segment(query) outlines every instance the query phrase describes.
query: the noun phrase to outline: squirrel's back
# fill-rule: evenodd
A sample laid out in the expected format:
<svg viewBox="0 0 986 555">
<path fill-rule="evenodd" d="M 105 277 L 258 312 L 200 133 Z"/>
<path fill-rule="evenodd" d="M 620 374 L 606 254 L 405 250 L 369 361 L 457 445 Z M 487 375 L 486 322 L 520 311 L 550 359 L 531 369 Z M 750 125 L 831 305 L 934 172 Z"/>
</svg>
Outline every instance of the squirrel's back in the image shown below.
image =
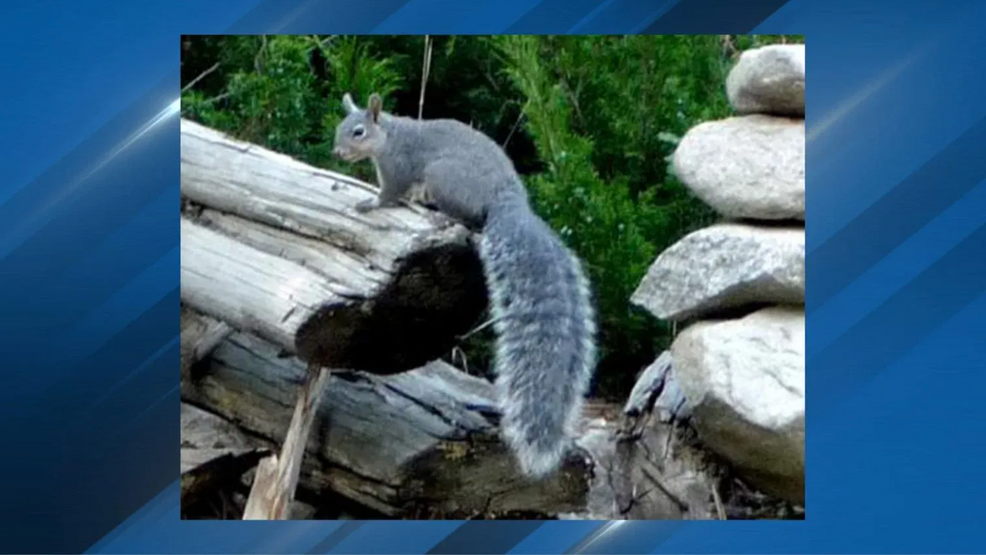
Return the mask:
<svg viewBox="0 0 986 555">
<path fill-rule="evenodd" d="M 497 143 L 483 133 L 459 121 L 450 119 L 417 120 L 389 115 L 380 125 L 393 137 L 399 139 L 388 143 L 386 155 L 395 158 L 405 156 L 420 163 L 421 176 L 415 176 L 427 185 L 431 197 L 444 204 L 442 211 L 470 223 L 484 222 L 489 206 L 505 201 L 527 203 L 527 193 L 511 160 Z"/>
</svg>

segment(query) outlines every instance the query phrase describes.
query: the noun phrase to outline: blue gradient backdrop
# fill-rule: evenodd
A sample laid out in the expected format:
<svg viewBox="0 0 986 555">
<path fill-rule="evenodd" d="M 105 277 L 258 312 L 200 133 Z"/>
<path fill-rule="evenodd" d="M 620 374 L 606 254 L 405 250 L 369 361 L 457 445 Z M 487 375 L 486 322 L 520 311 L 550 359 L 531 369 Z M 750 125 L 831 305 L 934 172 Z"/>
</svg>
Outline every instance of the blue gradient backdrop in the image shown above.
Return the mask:
<svg viewBox="0 0 986 555">
<path fill-rule="evenodd" d="M 986 317 L 986 3 L 975 1 L 754 0 L 742 3 L 729 0 L 437 0 L 133 2 L 79 1 L 5 2 L 0 9 L 0 76 L 0 377 L 0 477 L 0 548 L 7 552 L 208 553 L 333 553 L 756 552 L 983 552 L 986 486 L 982 476 L 986 419 Z M 809 44 L 808 129 L 808 508 L 805 522 L 466 522 L 181 522 L 178 508 L 179 124 L 176 112 L 180 33 L 804 33 Z"/>
</svg>

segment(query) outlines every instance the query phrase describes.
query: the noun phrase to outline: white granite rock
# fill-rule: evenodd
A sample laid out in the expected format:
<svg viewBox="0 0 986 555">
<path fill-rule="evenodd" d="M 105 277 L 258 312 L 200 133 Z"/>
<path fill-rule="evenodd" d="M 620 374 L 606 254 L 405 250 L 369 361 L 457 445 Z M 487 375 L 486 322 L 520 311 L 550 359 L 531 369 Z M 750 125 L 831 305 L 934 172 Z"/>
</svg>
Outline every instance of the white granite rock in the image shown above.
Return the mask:
<svg viewBox="0 0 986 555">
<path fill-rule="evenodd" d="M 671 348 L 677 380 L 688 401 L 693 424 L 704 444 L 731 462 L 746 480 L 766 493 L 800 504 L 804 503 L 805 443 L 805 317 L 803 308 L 771 307 L 735 320 L 698 322 L 684 330 L 676 339 Z"/>
<path fill-rule="evenodd" d="M 758 115 L 750 115 L 703 123 L 689 130 L 680 142 L 673 157 L 676 174 L 691 191 L 721 214 L 728 217 L 770 220 L 805 219 L 805 129 L 804 120 Z"/>
</svg>

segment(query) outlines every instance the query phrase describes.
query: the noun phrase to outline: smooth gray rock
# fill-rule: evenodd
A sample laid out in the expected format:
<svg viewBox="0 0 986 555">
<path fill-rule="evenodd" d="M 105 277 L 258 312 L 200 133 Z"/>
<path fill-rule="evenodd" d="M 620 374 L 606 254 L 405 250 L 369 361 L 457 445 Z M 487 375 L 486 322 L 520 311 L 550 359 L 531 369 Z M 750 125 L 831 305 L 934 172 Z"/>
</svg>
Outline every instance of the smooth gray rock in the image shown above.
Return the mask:
<svg viewBox="0 0 986 555">
<path fill-rule="evenodd" d="M 800 117 L 805 116 L 805 44 L 779 44 L 748 50 L 742 53 L 738 62 L 729 73 L 726 83 L 727 96 L 736 113 L 746 114 L 755 113 Z"/>
<path fill-rule="evenodd" d="M 760 227 L 737 223 L 725 223 L 711 226 L 689 234 L 659 255 L 631 298 L 631 302 L 644 308 L 660 319 L 680 321 L 723 309 L 754 303 L 780 304 L 803 304 L 805 299 L 805 229 L 800 227 Z"/>
</svg>

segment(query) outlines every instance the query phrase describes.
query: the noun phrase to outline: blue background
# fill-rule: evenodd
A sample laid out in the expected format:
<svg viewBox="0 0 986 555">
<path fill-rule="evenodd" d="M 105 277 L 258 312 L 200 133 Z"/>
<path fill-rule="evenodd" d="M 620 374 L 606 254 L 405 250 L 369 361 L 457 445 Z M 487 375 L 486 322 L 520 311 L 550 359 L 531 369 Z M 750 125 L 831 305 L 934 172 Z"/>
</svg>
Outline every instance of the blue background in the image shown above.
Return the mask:
<svg viewBox="0 0 986 555">
<path fill-rule="evenodd" d="M 0 547 L 7 551 L 149 553 L 451 552 L 516 553 L 553 552 L 973 552 L 986 550 L 983 463 L 986 417 L 986 294 L 986 3 L 835 0 L 671 0 L 398 0 L 178 1 L 154 2 L 8 0 L 0 8 L 0 305 L 0 492 Z M 807 520 L 803 522 L 294 522 L 181 522 L 178 509 L 179 125 L 177 114 L 180 33 L 804 33 L 808 44 L 808 399 L 809 403 Z"/>
</svg>

